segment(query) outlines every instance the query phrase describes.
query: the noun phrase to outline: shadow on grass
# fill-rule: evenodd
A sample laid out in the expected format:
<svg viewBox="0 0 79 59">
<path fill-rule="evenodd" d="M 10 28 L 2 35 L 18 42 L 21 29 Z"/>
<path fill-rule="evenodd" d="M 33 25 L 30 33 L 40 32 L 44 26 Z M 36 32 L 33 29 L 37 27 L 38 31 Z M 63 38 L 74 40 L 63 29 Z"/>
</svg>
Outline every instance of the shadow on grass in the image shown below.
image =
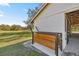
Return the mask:
<svg viewBox="0 0 79 59">
<path fill-rule="evenodd" d="M 31 50 L 30 48 L 28 47 L 24 47 L 23 43 L 25 42 L 22 42 L 20 43 L 9 46 L 1 48 L 0 49 L 0 56 L 44 56 L 36 51 Z M 30 51 L 28 50 L 30 49 Z"/>
</svg>

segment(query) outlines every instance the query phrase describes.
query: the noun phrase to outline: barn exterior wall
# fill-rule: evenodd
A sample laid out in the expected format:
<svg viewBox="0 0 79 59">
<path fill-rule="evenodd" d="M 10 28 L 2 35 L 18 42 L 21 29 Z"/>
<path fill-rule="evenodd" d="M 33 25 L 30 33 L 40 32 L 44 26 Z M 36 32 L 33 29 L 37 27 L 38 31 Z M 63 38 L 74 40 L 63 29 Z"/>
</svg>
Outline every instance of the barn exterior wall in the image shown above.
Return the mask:
<svg viewBox="0 0 79 59">
<path fill-rule="evenodd" d="M 34 27 L 35 25 L 34 30 L 36 32 L 40 31 L 41 32 L 55 32 L 62 33 L 62 40 L 63 50 L 65 48 L 66 44 L 66 38 L 67 34 L 66 36 L 65 25 L 65 13 L 74 11 L 79 9 L 79 4 L 75 3 L 77 4 L 73 3 L 75 4 L 51 4 L 47 6 L 49 7 L 47 7 L 40 13 L 38 17 L 36 17 L 36 19 L 34 23 Z M 39 28 L 38 29 L 38 31 L 37 31 L 35 27 Z M 40 50 L 41 50 L 41 49 L 40 48 Z"/>
<path fill-rule="evenodd" d="M 64 21 L 65 22 L 64 18 L 65 20 L 65 16 L 64 13 L 69 12 L 74 10 L 79 9 L 79 4 L 75 3 L 74 4 L 70 3 L 72 4 L 68 3 L 70 4 L 66 3 L 68 4 L 64 3 L 65 4 L 61 3 L 62 4 L 56 4 L 58 3 L 54 4 L 53 3 L 49 5 L 46 9 L 41 12 L 41 13 L 36 19 L 34 23 L 36 23 L 34 25 L 38 27 L 39 31 L 43 31 L 46 32 L 44 31 L 49 32 L 60 32 L 64 31 L 64 27 L 65 26 L 64 23 L 65 25 Z M 34 31 L 37 31 L 35 28 Z M 76 9 L 76 7 L 77 7 L 77 8 Z"/>
<path fill-rule="evenodd" d="M 63 48 L 64 49 L 66 45 L 66 37 L 65 24 L 65 14 L 64 13 L 70 12 L 76 10 L 78 10 L 79 8 L 79 4 L 75 3 L 77 4 L 73 3 L 75 4 L 67 4 L 69 3 L 65 4 L 67 3 L 63 4 L 64 3 L 59 4 L 55 3 L 57 4 L 52 4 L 48 5 L 48 7 L 41 12 L 41 13 L 36 19 L 34 23 L 35 26 L 34 29 L 35 32 L 38 32 L 35 27 L 37 27 L 40 32 L 55 32 L 62 33 L 62 37 L 63 41 L 62 40 L 63 44 L 62 42 Z"/>
</svg>

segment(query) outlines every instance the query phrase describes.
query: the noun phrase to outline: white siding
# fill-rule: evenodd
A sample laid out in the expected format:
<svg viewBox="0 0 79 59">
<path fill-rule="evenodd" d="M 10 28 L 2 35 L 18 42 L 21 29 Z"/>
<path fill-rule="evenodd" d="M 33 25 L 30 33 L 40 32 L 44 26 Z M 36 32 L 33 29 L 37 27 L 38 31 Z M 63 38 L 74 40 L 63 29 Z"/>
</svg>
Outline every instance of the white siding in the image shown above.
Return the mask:
<svg viewBox="0 0 79 59">
<path fill-rule="evenodd" d="M 37 25 L 37 27 L 39 31 L 48 32 L 59 32 L 63 34 L 62 38 L 63 40 L 63 50 L 65 48 L 66 44 L 66 39 L 65 41 L 66 36 L 65 29 L 65 18 L 64 13 L 68 12 L 79 9 L 79 4 L 75 3 L 77 4 L 51 4 L 44 10 L 42 12 L 36 19 L 35 24 L 36 27 Z M 34 29 L 34 31 L 37 31 L 35 27 Z"/>
<path fill-rule="evenodd" d="M 40 22 L 36 22 L 38 23 L 34 25 L 38 27 L 37 28 L 40 30 L 38 31 L 51 32 L 60 32 L 64 31 L 63 25 L 64 26 L 65 26 L 64 22 L 63 18 L 64 20 L 64 14 L 57 14 L 59 15 L 52 16 L 48 18 L 42 19 L 42 22 L 41 19 L 37 21 L 39 21 Z"/>
</svg>

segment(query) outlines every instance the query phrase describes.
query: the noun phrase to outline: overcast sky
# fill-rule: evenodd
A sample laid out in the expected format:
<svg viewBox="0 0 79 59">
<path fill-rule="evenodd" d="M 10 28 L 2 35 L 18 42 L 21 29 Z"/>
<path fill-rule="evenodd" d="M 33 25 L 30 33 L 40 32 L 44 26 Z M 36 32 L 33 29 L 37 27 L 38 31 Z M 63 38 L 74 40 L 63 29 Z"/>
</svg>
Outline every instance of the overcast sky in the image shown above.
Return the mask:
<svg viewBox="0 0 79 59">
<path fill-rule="evenodd" d="M 34 3 L 29 3 L 31 4 L 27 3 L 13 3 L 9 4 L 7 3 L 3 3 L 5 4 L 0 4 L 0 24 L 6 24 L 10 25 L 15 24 L 24 26 L 26 25 L 22 22 L 25 20 L 27 20 L 27 12 L 29 8 L 32 9 L 39 5 L 40 4 Z"/>
</svg>

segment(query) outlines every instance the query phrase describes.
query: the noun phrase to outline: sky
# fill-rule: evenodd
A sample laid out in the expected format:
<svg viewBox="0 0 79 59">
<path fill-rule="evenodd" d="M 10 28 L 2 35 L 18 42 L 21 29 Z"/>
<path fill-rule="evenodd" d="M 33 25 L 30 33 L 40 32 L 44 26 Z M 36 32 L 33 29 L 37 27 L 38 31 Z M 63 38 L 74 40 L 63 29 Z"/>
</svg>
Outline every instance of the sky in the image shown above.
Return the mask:
<svg viewBox="0 0 79 59">
<path fill-rule="evenodd" d="M 23 26 L 24 26 L 26 25 L 22 22 L 25 20 L 27 20 L 27 12 L 29 8 L 32 9 L 33 9 L 39 5 L 38 3 L 5 3 L 1 4 L 0 2 L 0 24 L 6 24 L 11 25 L 15 24 Z"/>
</svg>

